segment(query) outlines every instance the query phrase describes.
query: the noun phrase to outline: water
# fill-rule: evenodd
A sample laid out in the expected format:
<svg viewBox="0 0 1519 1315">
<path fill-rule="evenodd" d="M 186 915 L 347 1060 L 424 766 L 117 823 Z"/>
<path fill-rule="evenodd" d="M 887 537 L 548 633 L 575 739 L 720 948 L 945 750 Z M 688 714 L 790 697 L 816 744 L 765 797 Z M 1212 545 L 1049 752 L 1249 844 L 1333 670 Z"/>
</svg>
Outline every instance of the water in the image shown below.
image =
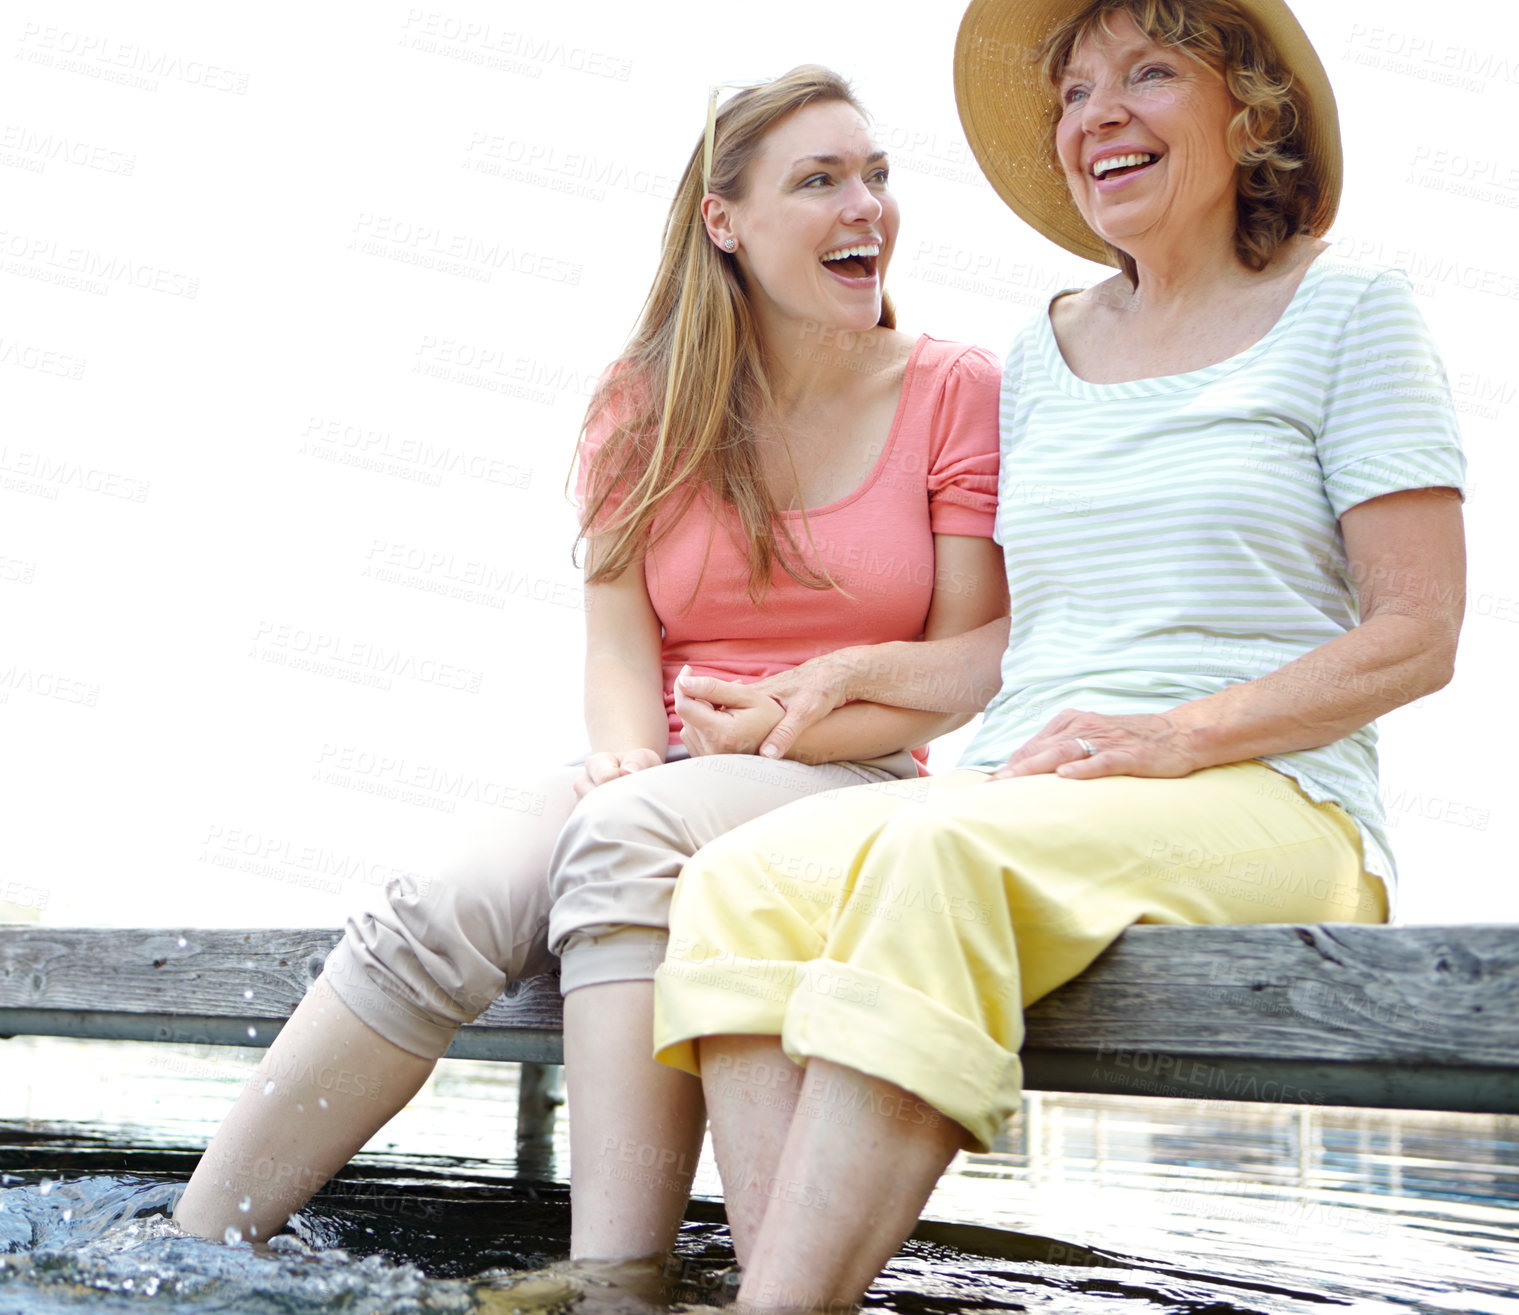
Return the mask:
<svg viewBox="0 0 1519 1315">
<path fill-rule="evenodd" d="M 514 1149 L 515 1067 L 445 1061 L 424 1093 L 264 1252 L 181 1237 L 164 1216 L 256 1053 L 37 1039 L 0 1042 L 0 1315 L 58 1312 L 211 1313 L 558 1311 L 573 1303 L 578 1315 L 657 1315 L 675 1302 L 713 1303 L 731 1256 L 710 1161 L 703 1164 L 687 1224 L 668 1272 L 527 1276 L 568 1252 L 567 1148 L 562 1121 L 552 1148 L 519 1159 Z M 918 1315 L 1022 1309 L 1059 1315 L 1274 1315 L 1426 1312 L 1519 1315 L 1519 1119 L 1506 1118 L 1034 1094 L 997 1149 L 958 1159 L 928 1204 L 925 1222 L 871 1291 L 866 1307 Z"/>
</svg>

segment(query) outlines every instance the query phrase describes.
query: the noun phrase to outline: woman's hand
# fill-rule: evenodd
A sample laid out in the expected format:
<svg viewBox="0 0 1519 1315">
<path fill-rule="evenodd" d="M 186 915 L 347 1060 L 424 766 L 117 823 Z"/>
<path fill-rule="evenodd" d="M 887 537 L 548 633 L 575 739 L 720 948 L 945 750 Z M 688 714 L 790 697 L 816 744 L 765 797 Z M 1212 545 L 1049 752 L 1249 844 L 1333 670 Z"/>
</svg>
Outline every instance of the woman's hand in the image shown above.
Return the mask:
<svg viewBox="0 0 1519 1315">
<path fill-rule="evenodd" d="M 693 757 L 720 754 L 753 754 L 782 717 L 785 711 L 776 700 L 748 685 L 693 676 L 686 666 L 674 682 L 674 707 L 683 724 L 682 743 Z"/>
<path fill-rule="evenodd" d="M 577 800 L 582 799 L 597 786 L 637 771 L 662 764 L 663 758 L 653 750 L 642 747 L 624 751 L 592 753 L 585 761 L 581 774 L 572 784 Z"/>
<path fill-rule="evenodd" d="M 1107 715 L 1068 709 L 1059 713 L 1042 730 L 1011 755 L 1007 763 L 992 775 L 996 779 L 1051 773 L 1076 780 L 1118 775 L 1145 777 L 1183 777 L 1204 765 L 1196 760 L 1187 735 L 1165 715 Z M 1093 752 L 1089 756 L 1085 746 L 1090 745 Z"/>
<path fill-rule="evenodd" d="M 747 688 L 770 698 L 780 707 L 782 715 L 762 739 L 759 752 L 770 758 L 786 758 L 799 736 L 850 700 L 849 682 L 852 674 L 851 657 L 856 650 L 838 650 L 806 661 L 797 666 L 762 679 Z"/>
<path fill-rule="evenodd" d="M 746 685 L 707 677 L 684 677 L 683 682 L 692 696 L 721 707 L 736 699 L 753 700 L 755 696 L 766 696 L 779 706 L 782 714 L 761 741 L 758 751 L 767 757 L 780 758 L 788 754 L 797 737 L 850 700 L 849 681 L 853 667 L 849 656 L 857 650 L 836 650 Z"/>
</svg>

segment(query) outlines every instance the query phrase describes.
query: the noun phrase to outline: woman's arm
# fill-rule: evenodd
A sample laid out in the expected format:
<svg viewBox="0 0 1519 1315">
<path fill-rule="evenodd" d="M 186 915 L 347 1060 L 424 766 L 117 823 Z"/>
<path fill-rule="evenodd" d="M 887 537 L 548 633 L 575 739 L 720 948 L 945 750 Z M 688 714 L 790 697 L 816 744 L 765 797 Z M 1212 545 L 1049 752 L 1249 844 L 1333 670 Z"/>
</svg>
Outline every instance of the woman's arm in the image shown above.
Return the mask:
<svg viewBox="0 0 1519 1315">
<path fill-rule="evenodd" d="M 873 696 L 860 695 L 795 735 L 789 747 L 783 743 L 783 721 L 773 729 L 760 751 L 767 755 L 817 762 L 874 757 L 919 745 L 965 724 L 984 707 L 995 689 L 1001 646 L 990 663 L 991 679 L 985 669 L 967 674 L 941 665 L 937 670 L 917 670 L 917 691 L 909 681 L 894 683 L 881 675 L 892 670 L 871 661 L 872 646 L 865 646 L 857 664 L 862 671 L 872 673 Z M 1005 645 L 1008 592 L 1000 547 L 990 538 L 935 535 L 935 588 L 922 643 L 903 645 L 921 650 L 925 644 L 935 644 L 1000 626 Z M 914 707 L 916 692 L 937 682 L 986 693 L 978 702 L 965 691 L 949 711 Z M 868 683 L 857 679 L 856 689 Z M 984 657 L 984 649 L 971 650 Z"/>
<path fill-rule="evenodd" d="M 1008 642 L 1009 624 L 1004 597 L 1000 614 L 984 624 L 943 638 L 927 637 L 921 641 L 901 641 L 839 649 L 765 679 L 753 686 L 783 704 L 785 715 L 760 748 L 768 756 L 783 756 L 802 732 L 855 701 L 957 716 L 955 727 L 983 710 L 1000 686 L 1000 663 Z"/>
<path fill-rule="evenodd" d="M 1013 755 L 997 777 L 1053 772 L 1076 779 L 1116 775 L 1175 777 L 1206 767 L 1322 746 L 1348 735 L 1383 714 L 1443 687 L 1450 680 L 1465 603 L 1465 554 L 1460 497 L 1452 488 L 1431 488 L 1386 494 L 1348 509 L 1340 522 L 1360 599 L 1361 621 L 1355 628 L 1269 674 L 1179 706 L 1162 715 L 1109 716 L 1066 709 Z M 1086 740 L 1097 751 L 1088 758 L 1077 739 Z"/>
<path fill-rule="evenodd" d="M 779 675 L 746 686 L 705 678 L 683 679 L 677 687 L 702 702 L 709 713 L 713 705 L 772 710 L 747 741 L 732 740 L 710 752 L 763 752 L 768 756 L 819 762 L 875 757 L 920 744 L 962 725 L 983 708 L 998 684 L 996 674 L 1007 631 L 1007 591 L 1000 550 L 992 540 L 980 537 L 935 535 L 935 589 L 922 640 L 856 647 L 825 655 Z M 698 707 L 689 723 L 693 736 L 707 731 L 709 720 Z"/>
<path fill-rule="evenodd" d="M 575 790 L 580 797 L 595 786 L 635 770 L 664 762 L 669 731 L 664 702 L 661 656 L 662 630 L 648 595 L 641 560 L 614 579 L 585 587 L 587 642 L 585 681 L 585 716 L 592 752 Z"/>
</svg>

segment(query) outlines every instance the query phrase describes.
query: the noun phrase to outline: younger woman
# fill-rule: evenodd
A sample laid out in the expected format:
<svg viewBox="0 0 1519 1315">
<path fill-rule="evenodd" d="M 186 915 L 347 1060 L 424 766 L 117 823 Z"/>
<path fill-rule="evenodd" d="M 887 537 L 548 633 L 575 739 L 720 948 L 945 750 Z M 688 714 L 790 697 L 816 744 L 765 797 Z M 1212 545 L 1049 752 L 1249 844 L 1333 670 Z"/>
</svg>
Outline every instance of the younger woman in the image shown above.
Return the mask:
<svg viewBox="0 0 1519 1315">
<path fill-rule="evenodd" d="M 976 679 L 921 683 L 923 638 L 989 673 L 1005 636 L 1005 593 L 993 528 L 998 368 L 977 349 L 899 334 L 882 286 L 899 228 L 885 159 L 846 83 L 822 68 L 804 67 L 731 99 L 688 161 L 667 222 L 661 263 L 638 329 L 592 401 L 581 450 L 582 533 L 587 543 L 587 723 L 592 752 L 583 764 L 544 774 L 542 815 L 498 818 L 427 893 L 392 889 L 385 909 L 353 919 L 319 981 L 286 1025 L 198 1167 L 175 1216 L 191 1232 L 265 1239 L 412 1097 L 452 1040 L 513 979 L 549 970 L 562 952 L 572 1137 L 573 1254 L 627 1259 L 667 1250 L 680 1221 L 705 1119 L 699 1082 L 652 1061 L 652 975 L 663 956 L 668 895 L 685 857 L 730 828 L 799 797 L 848 785 L 917 776 L 923 754 L 906 752 L 969 718 L 990 692 Z M 870 674 L 874 699 L 839 708 L 771 761 L 755 753 L 785 711 L 769 694 L 745 688 L 704 700 L 712 677 L 749 685 L 846 645 Z M 362 1076 L 347 1093 L 320 1085 L 334 1065 Z M 629 1177 L 621 1149 L 658 1170 Z"/>
</svg>

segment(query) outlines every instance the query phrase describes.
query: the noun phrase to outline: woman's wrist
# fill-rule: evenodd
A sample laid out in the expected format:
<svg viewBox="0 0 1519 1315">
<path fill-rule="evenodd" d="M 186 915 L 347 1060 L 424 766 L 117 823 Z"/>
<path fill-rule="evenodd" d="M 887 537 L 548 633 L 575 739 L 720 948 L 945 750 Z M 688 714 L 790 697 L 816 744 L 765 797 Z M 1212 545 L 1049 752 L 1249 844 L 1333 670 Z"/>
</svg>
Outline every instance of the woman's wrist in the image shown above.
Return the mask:
<svg viewBox="0 0 1519 1315">
<path fill-rule="evenodd" d="M 1273 688 L 1272 675 L 1233 685 L 1226 689 L 1173 707 L 1161 716 L 1170 728 L 1179 751 L 1187 757 L 1192 771 L 1251 760 L 1267 754 L 1305 751 L 1330 742 L 1348 731 L 1337 732 L 1317 717 L 1304 715 L 1301 699 L 1283 700 Z"/>
<path fill-rule="evenodd" d="M 663 759 L 669 747 L 669 731 L 667 719 L 661 716 L 658 723 L 631 725 L 608 719 L 599 726 L 589 726 L 587 737 L 592 752 L 620 755 L 643 749 L 656 753 Z"/>
<path fill-rule="evenodd" d="M 891 704 L 896 702 L 892 695 L 899 692 L 904 684 L 910 683 L 912 671 L 904 671 L 904 663 L 916 659 L 919 646 L 916 641 L 885 641 L 874 645 L 855 645 L 835 650 L 819 659 L 839 705 L 851 702 L 864 701 Z"/>
</svg>

